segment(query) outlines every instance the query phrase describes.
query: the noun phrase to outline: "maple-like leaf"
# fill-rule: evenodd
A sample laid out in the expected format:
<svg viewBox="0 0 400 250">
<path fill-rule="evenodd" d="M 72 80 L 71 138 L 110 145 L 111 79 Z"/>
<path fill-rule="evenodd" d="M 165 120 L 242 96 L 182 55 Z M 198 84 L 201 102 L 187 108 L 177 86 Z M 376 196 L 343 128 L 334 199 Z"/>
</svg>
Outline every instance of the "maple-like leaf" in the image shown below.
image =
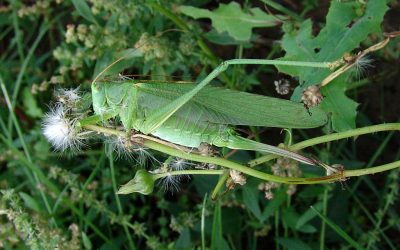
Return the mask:
<svg viewBox="0 0 400 250">
<path fill-rule="evenodd" d="M 377 0 L 369 0 L 366 5 L 359 2 L 346 2 L 332 1 L 326 20 L 326 24 L 316 37 L 312 37 L 312 24 L 310 20 L 304 21 L 298 29 L 286 29 L 282 42 L 283 49 L 287 52 L 282 60 L 313 61 L 330 62 L 341 58 L 346 52 L 350 52 L 359 46 L 362 41 L 366 39 L 368 35 L 374 33 L 376 34 L 381 33 L 380 25 L 387 8 L 385 1 Z M 346 85 L 343 81 L 346 81 L 346 77 L 340 77 L 327 85 L 322 91 L 326 97 L 322 106 L 325 111 L 331 114 L 333 129 L 337 131 L 344 131 L 355 127 L 355 123 L 357 103 L 352 100 L 345 95 Z M 291 99 L 299 101 L 303 89 L 312 85 L 318 84 L 327 76 L 332 72 L 328 69 L 320 69 L 299 67 L 279 66 L 279 71 L 299 78 L 300 84 L 296 89 Z"/>
</svg>

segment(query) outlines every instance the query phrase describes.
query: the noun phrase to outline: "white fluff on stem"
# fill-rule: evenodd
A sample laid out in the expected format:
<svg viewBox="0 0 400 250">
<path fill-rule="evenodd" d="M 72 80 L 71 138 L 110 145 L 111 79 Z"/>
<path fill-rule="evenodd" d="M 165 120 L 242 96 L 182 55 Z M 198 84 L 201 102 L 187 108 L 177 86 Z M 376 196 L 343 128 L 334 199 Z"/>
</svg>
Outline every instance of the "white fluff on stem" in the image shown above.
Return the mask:
<svg viewBox="0 0 400 250">
<path fill-rule="evenodd" d="M 79 150 L 83 144 L 83 137 L 76 132 L 75 123 L 74 121 L 67 118 L 66 113 L 62 104 L 58 104 L 48 112 L 45 116 L 42 126 L 43 133 L 49 142 L 54 146 L 56 150 L 60 150 L 63 151 L 69 148 L 73 151 Z"/>
</svg>

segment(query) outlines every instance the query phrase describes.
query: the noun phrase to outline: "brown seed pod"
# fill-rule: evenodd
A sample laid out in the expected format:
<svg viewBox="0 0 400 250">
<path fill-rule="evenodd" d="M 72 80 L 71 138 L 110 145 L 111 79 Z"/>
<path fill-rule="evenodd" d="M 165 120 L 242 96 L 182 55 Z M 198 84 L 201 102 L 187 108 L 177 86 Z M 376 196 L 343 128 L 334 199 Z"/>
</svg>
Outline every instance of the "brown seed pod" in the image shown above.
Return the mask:
<svg viewBox="0 0 400 250">
<path fill-rule="evenodd" d="M 318 85 L 314 85 L 306 88 L 303 92 L 302 98 L 301 99 L 305 106 L 306 105 L 308 107 L 312 107 L 318 105 L 322 101 L 324 97 L 322 94 Z"/>
</svg>

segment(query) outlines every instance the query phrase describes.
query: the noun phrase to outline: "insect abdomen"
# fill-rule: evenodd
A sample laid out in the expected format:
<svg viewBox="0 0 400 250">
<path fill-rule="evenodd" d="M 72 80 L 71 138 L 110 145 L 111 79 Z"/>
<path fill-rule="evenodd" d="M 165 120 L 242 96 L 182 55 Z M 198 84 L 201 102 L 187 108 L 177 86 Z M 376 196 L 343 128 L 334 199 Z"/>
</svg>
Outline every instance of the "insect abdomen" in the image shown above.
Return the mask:
<svg viewBox="0 0 400 250">
<path fill-rule="evenodd" d="M 177 144 L 188 147 L 199 147 L 201 143 L 206 143 L 213 144 L 214 139 L 221 136 L 220 134 L 221 132 L 220 125 L 216 124 L 211 124 L 207 122 L 198 122 L 188 121 L 184 119 L 180 119 L 175 117 L 171 117 L 160 127 L 152 134 L 164 140 Z"/>
</svg>

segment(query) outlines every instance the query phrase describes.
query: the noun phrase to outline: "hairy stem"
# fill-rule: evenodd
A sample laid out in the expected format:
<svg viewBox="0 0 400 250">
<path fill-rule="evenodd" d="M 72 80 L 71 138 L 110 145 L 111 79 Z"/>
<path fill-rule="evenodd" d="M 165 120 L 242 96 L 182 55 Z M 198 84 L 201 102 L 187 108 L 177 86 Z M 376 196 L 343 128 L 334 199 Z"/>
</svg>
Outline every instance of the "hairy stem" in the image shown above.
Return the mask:
<svg viewBox="0 0 400 250">
<path fill-rule="evenodd" d="M 178 170 L 176 171 L 171 171 L 154 175 L 155 180 L 169 176 L 180 175 L 221 175 L 226 171 L 224 170 Z"/>
<path fill-rule="evenodd" d="M 351 137 L 378 132 L 387 131 L 400 130 L 400 123 L 388 123 L 386 124 L 382 124 L 359 128 L 343 132 L 335 133 L 314 138 L 297 143 L 290 146 L 289 145 L 287 149 L 291 151 L 297 151 L 315 145 L 338 140 Z M 277 158 L 280 156 L 272 155 L 266 155 L 248 162 L 249 167 L 253 167 L 272 160 Z"/>
<path fill-rule="evenodd" d="M 278 183 L 293 184 L 305 184 L 328 183 L 337 180 L 342 180 L 347 177 L 358 176 L 377 173 L 400 167 L 400 161 L 398 161 L 388 164 L 360 170 L 343 170 L 331 175 L 313 178 L 297 178 L 276 176 L 259 171 L 242 165 L 222 158 L 198 155 L 180 150 L 180 149 L 167 144 L 163 144 L 159 142 L 144 138 L 140 138 L 140 144 L 151 149 L 173 156 L 193 161 L 213 164 L 236 170 L 243 173 L 266 181 L 270 181 Z M 122 136 L 126 136 L 126 132 L 98 126 L 94 125 L 85 125 L 84 128 L 89 130 L 108 135 Z M 390 125 L 394 128 L 400 129 L 400 124 L 383 124 L 378 126 L 378 128 L 372 129 L 369 127 L 363 129 L 364 133 L 368 133 L 364 130 L 370 131 L 369 133 L 379 131 L 378 129 L 382 129 Z M 329 137 L 334 135 L 338 135 L 336 139 L 345 138 L 343 133 L 348 133 L 352 131 L 346 131 L 348 132 L 339 133 L 325 136 L 321 138 Z M 210 171 L 214 174 L 221 174 L 224 172 L 213 172 L 214 170 L 205 170 Z M 202 174 L 211 174 L 207 172 L 205 172 Z M 182 170 L 180 174 L 184 174 Z M 317 142 L 323 140 L 319 139 Z"/>
</svg>

